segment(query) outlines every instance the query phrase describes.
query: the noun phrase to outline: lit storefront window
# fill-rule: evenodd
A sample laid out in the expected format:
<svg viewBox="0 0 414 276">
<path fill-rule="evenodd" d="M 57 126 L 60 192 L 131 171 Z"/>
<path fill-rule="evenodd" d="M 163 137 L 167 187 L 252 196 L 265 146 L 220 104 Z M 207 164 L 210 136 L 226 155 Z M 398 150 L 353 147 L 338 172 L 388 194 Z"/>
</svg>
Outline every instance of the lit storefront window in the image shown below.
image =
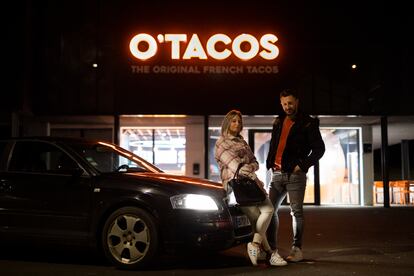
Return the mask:
<svg viewBox="0 0 414 276">
<path fill-rule="evenodd" d="M 320 174 L 320 204 L 356 205 L 360 205 L 360 190 L 361 180 L 360 168 L 362 167 L 361 160 L 361 128 L 354 128 L 321 127 L 321 133 L 325 144 L 326 150 L 324 156 L 319 160 Z M 249 131 L 254 133 L 250 137 L 255 140 L 249 142 L 253 145 L 254 153 L 259 163 L 259 170 L 256 172 L 259 178 L 269 185 L 271 180 L 271 173 L 266 168 L 266 160 L 272 131 L 268 130 L 249 129 L 245 128 L 242 134 L 248 143 Z M 220 181 L 219 169 L 214 157 L 214 146 L 220 134 L 220 128 L 209 127 L 209 172 L 208 176 L 210 180 Z M 304 202 L 312 204 L 315 203 L 315 192 L 314 167 L 311 167 L 307 174 L 307 185 Z"/>
<path fill-rule="evenodd" d="M 155 128 L 137 127 L 121 127 L 121 147 L 129 150 L 168 173 L 185 175 L 185 152 L 186 148 L 185 127 L 159 127 Z"/>
</svg>

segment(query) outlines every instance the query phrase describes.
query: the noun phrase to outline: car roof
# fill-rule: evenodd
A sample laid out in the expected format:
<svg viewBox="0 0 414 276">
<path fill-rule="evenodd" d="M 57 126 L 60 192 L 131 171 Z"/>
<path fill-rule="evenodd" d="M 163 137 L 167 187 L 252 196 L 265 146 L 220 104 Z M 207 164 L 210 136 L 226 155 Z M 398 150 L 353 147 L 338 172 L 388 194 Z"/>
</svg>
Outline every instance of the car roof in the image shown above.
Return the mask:
<svg viewBox="0 0 414 276">
<path fill-rule="evenodd" d="M 44 136 L 29 136 L 27 137 L 16 137 L 4 138 L 0 139 L 0 141 L 19 141 L 36 140 L 52 142 L 70 142 L 95 143 L 99 141 L 100 140 L 94 140 L 82 138 L 70 137 L 64 137 Z"/>
</svg>

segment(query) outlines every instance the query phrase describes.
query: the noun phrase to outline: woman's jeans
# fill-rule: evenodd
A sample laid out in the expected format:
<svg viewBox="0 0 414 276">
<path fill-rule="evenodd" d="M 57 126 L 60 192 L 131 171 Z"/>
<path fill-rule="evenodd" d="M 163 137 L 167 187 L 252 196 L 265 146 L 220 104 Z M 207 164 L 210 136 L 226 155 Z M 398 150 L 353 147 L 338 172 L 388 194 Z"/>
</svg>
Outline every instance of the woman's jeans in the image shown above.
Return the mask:
<svg viewBox="0 0 414 276">
<path fill-rule="evenodd" d="M 246 215 L 249 219 L 254 228 L 254 233 L 255 231 L 253 242 L 257 243 L 262 245 L 263 249 L 267 251 L 271 251 L 271 248 L 268 242 L 266 234 L 269 224 L 272 219 L 274 210 L 273 205 L 267 197 L 264 202 L 260 204 L 252 206 L 242 206 L 241 209 Z"/>
<path fill-rule="evenodd" d="M 302 238 L 304 226 L 303 205 L 304 197 L 306 186 L 306 173 L 302 172 L 292 173 L 290 174 L 277 171 L 273 172 L 271 184 L 269 190 L 269 197 L 275 208 L 274 215 L 267 232 L 268 240 L 272 248 L 277 249 L 277 240 L 279 224 L 278 209 L 288 193 L 289 199 L 292 219 L 293 239 L 293 246 L 301 248 L 302 246 Z"/>
</svg>

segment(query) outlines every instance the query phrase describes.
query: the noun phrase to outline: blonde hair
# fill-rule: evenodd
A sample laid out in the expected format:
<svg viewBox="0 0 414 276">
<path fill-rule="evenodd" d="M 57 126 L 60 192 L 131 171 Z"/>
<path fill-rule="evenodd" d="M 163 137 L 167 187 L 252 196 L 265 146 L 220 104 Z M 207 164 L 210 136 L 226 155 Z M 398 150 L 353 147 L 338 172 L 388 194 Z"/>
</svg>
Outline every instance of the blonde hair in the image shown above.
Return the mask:
<svg viewBox="0 0 414 276">
<path fill-rule="evenodd" d="M 226 136 L 228 133 L 229 128 L 232 120 L 233 120 L 233 118 L 237 116 L 240 118 L 241 122 L 241 127 L 240 132 L 243 128 L 243 124 L 242 115 L 240 111 L 236 110 L 230 110 L 225 116 L 222 123 L 221 130 L 221 134 L 222 136 Z"/>
</svg>

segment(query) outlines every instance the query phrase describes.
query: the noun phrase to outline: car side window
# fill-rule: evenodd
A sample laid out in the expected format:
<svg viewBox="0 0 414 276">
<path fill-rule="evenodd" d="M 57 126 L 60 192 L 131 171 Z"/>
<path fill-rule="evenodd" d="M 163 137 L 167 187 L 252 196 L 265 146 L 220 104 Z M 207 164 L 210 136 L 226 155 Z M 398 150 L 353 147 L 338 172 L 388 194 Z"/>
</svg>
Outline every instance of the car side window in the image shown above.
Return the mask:
<svg viewBox="0 0 414 276">
<path fill-rule="evenodd" d="M 7 147 L 7 142 L 5 141 L 0 141 L 0 170 L 4 169 L 5 165 L 5 160 L 6 160 L 5 156 Z"/>
<path fill-rule="evenodd" d="M 74 160 L 67 155 L 67 154 L 57 147 L 48 143 L 32 141 L 22 141 L 16 143 L 13 152 L 9 167 L 9 171 L 44 173 L 68 173 L 68 171 L 78 168 L 78 166 Z"/>
<path fill-rule="evenodd" d="M 3 156 L 4 153 L 6 149 L 7 144 L 8 143 L 4 141 L 0 141 L 0 157 Z"/>
</svg>

